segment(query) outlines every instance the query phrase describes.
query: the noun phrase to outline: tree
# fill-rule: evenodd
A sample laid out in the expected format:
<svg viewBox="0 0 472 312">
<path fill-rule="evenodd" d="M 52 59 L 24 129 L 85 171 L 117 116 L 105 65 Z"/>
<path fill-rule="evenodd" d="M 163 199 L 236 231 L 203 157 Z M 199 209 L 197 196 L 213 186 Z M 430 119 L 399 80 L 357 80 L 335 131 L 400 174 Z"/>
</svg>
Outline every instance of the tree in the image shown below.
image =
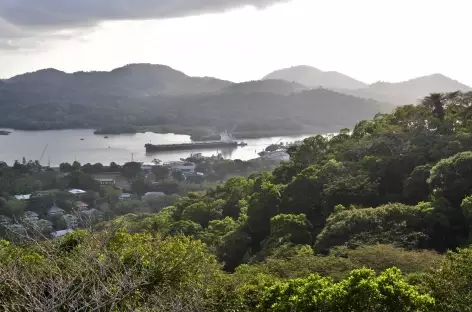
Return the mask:
<svg viewBox="0 0 472 312">
<path fill-rule="evenodd" d="M 202 230 L 202 226 L 199 224 L 189 220 L 181 220 L 172 224 L 169 230 L 169 234 L 176 235 L 183 235 L 192 237 L 196 237 L 201 230 Z"/>
<path fill-rule="evenodd" d="M 152 171 L 155 177 L 156 181 L 164 180 L 168 178 L 170 173 L 170 171 L 169 167 L 165 166 L 156 166 L 154 167 L 153 167 Z"/>
<path fill-rule="evenodd" d="M 392 244 L 399 247 L 412 248 L 435 248 L 442 251 L 448 248 L 449 244 L 454 245 L 456 241 L 449 231 L 449 223 L 445 216 L 435 211 L 431 203 L 424 203 L 416 206 L 409 206 L 401 204 L 390 204 L 375 208 L 368 208 L 343 211 L 332 214 L 328 219 L 325 227 L 316 239 L 315 248 L 317 252 L 323 253 L 336 246 L 346 245 L 350 247 L 357 247 L 364 244 Z"/>
<path fill-rule="evenodd" d="M 185 180 L 185 178 L 182 172 L 177 170 L 175 171 L 173 171 L 172 174 L 173 179 L 175 179 L 177 181 L 181 182 Z"/>
<path fill-rule="evenodd" d="M 427 165 L 416 167 L 410 175 L 404 182 L 403 191 L 403 195 L 406 199 L 409 204 L 416 204 L 422 201 L 427 201 L 430 193 L 430 188 L 428 182 L 430 175 L 431 166 Z"/>
<path fill-rule="evenodd" d="M 469 311 L 472 304 L 472 294 L 470 289 L 472 282 L 472 248 L 460 249 L 456 252 L 448 252 L 440 268 L 434 271 L 432 275 L 423 276 L 421 282 L 431 293 L 436 300 L 436 311 L 440 312 L 453 311 Z"/>
<path fill-rule="evenodd" d="M 91 175 L 83 173 L 79 171 L 75 171 L 71 173 L 65 178 L 68 180 L 68 188 L 74 188 L 94 191 L 99 193 L 100 189 L 100 183 L 94 179 Z"/>
<path fill-rule="evenodd" d="M 126 178 L 130 179 L 134 179 L 139 172 L 141 172 L 141 164 L 136 162 L 129 162 L 125 164 L 124 164 L 122 168 L 122 173 Z"/>
<path fill-rule="evenodd" d="M 119 172 L 121 171 L 121 167 L 117 164 L 115 162 L 111 162 L 109 166 L 109 171 L 112 172 Z"/>
<path fill-rule="evenodd" d="M 270 221 L 272 217 L 276 215 L 279 210 L 280 200 L 280 187 L 272 184 L 268 182 L 264 182 L 260 193 L 254 193 L 249 200 L 247 214 L 248 218 L 247 221 L 252 242 L 252 246 L 253 250 L 260 250 L 260 244 L 270 232 Z"/>
<path fill-rule="evenodd" d="M 14 218 L 18 218 L 23 217 L 23 215 L 26 209 L 27 203 L 24 201 L 14 199 L 6 202 L 5 206 L 2 209 L 2 214 L 6 216 Z"/>
<path fill-rule="evenodd" d="M 472 152 L 462 152 L 452 157 L 441 160 L 432 168 L 430 177 L 428 181 L 436 197 L 443 197 L 451 203 L 453 207 L 460 207 L 461 203 L 464 198 L 472 193 Z"/>
<path fill-rule="evenodd" d="M 72 169 L 75 171 L 79 171 L 81 168 L 81 164 L 79 162 L 75 161 L 74 161 L 72 165 Z"/>
<path fill-rule="evenodd" d="M 294 311 L 301 312 L 305 311 L 356 312 L 372 311 L 401 312 L 415 311 L 420 312 L 431 311 L 436 303 L 432 297 L 420 293 L 416 288 L 405 281 L 400 270 L 394 268 L 386 270 L 378 276 L 372 270 L 364 269 L 354 270 L 345 280 L 335 284 L 331 279 L 321 277 L 317 275 L 312 275 L 305 279 L 295 279 L 276 283 L 265 291 L 259 307 L 261 311 Z"/>
<path fill-rule="evenodd" d="M 69 163 L 61 163 L 59 167 L 61 172 L 66 173 L 72 172 L 73 170 L 73 168 L 71 164 Z"/>
<path fill-rule="evenodd" d="M 203 202 L 198 202 L 186 207 L 182 214 L 181 218 L 184 220 L 189 220 L 201 225 L 203 227 L 207 227 L 210 221 L 221 218 L 222 214 L 221 206 L 224 204 L 217 201 L 209 206 Z"/>
<path fill-rule="evenodd" d="M 431 109 L 434 116 L 442 121 L 442 119 L 443 121 L 445 116 L 445 112 L 443 100 L 444 98 L 443 94 L 437 93 L 433 93 L 426 97 L 422 100 L 422 104 L 426 107 Z"/>
<path fill-rule="evenodd" d="M 270 240 L 287 241 L 296 244 L 312 244 L 312 239 L 311 232 L 313 228 L 311 224 L 307 219 L 305 215 L 301 214 L 297 215 L 284 214 L 280 214 L 270 219 Z"/>
</svg>

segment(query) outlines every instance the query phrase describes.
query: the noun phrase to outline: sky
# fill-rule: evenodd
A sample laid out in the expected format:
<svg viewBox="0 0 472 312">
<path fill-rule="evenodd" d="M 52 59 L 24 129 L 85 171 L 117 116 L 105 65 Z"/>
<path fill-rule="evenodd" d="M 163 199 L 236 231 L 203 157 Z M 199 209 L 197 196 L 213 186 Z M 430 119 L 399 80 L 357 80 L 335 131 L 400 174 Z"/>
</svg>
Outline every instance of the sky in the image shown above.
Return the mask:
<svg viewBox="0 0 472 312">
<path fill-rule="evenodd" d="M 365 82 L 388 81 L 395 82 L 435 73 L 440 73 L 472 86 L 472 43 L 469 38 L 472 27 L 469 16 L 472 6 L 471 0 L 205 0 L 0 0 L 0 78 L 7 78 L 17 74 L 45 68 L 54 68 L 68 72 L 111 69 L 132 63 L 165 64 L 193 76 L 210 76 L 237 82 L 258 79 L 277 69 L 298 65 L 310 65 L 320 69 L 338 71 Z"/>
</svg>

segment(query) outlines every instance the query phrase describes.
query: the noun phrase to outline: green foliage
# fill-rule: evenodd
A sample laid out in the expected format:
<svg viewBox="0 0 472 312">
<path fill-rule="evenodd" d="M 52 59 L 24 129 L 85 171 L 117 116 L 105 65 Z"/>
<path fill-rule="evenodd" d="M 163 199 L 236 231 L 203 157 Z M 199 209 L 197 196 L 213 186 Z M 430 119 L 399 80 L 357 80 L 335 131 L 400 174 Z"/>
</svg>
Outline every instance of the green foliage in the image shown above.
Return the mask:
<svg viewBox="0 0 472 312">
<path fill-rule="evenodd" d="M 277 214 L 280 203 L 280 189 L 279 187 L 268 182 L 263 182 L 260 192 L 253 194 L 249 200 L 247 213 L 248 217 L 247 222 L 254 250 L 260 249 L 260 244 L 265 237 L 270 233 L 270 219 Z"/>
<path fill-rule="evenodd" d="M 469 197 L 464 198 L 461 205 L 462 212 L 466 219 L 471 223 L 472 223 L 472 196 L 467 196 Z"/>
<path fill-rule="evenodd" d="M 433 241 L 432 237 L 439 228 L 448 226 L 447 221 L 444 216 L 435 212 L 430 204 L 411 206 L 399 204 L 391 204 L 376 208 L 356 209 L 333 214 L 328 220 L 326 226 L 317 238 L 315 246 L 316 250 L 320 252 L 325 252 L 332 247 L 346 244 L 353 247 L 365 244 L 379 243 L 386 244 L 393 244 L 399 246 L 411 248 L 422 248 L 431 247 L 444 248 L 444 246 L 434 246 L 435 243 L 445 243 L 441 241 Z"/>
<path fill-rule="evenodd" d="M 311 223 L 307 220 L 306 216 L 302 214 L 298 215 L 279 214 L 270 220 L 270 239 L 274 240 L 290 242 L 296 244 L 312 244 L 312 239 L 311 232 L 313 229 Z"/>
<path fill-rule="evenodd" d="M 208 205 L 202 202 L 198 202 L 186 207 L 182 214 L 181 219 L 192 221 L 199 224 L 204 227 L 207 227 L 209 222 L 212 220 L 220 218 L 222 214 L 222 206 L 224 205 L 224 201 L 223 200 L 219 201 L 215 201 L 213 204 Z"/>
<path fill-rule="evenodd" d="M 445 198 L 454 206 L 459 207 L 463 199 L 472 193 L 472 152 L 463 152 L 449 158 L 441 160 L 432 168 L 429 182 L 431 187 L 434 191 L 435 196 Z"/>
<path fill-rule="evenodd" d="M 277 283 L 269 288 L 264 294 L 259 307 L 261 311 L 326 311 L 334 312 L 357 311 L 361 312 L 368 311 L 418 311 L 430 311 L 434 306 L 435 300 L 427 295 L 420 294 L 416 288 L 408 284 L 404 279 L 400 270 L 392 268 L 376 276 L 375 272 L 367 269 L 354 270 L 346 279 L 338 283 L 334 283 L 331 279 L 321 277 L 317 275 L 312 275 L 307 278 L 290 280 Z"/>
<path fill-rule="evenodd" d="M 20 306 L 23 311 L 35 310 L 46 311 L 53 303 L 55 311 L 90 310 L 122 311 L 127 310 L 159 310 L 170 311 L 175 303 L 190 305 L 197 310 L 207 310 L 213 306 L 212 289 L 219 283 L 220 275 L 218 267 L 214 259 L 200 242 L 182 237 L 172 237 L 163 239 L 146 234 L 129 234 L 122 231 L 109 235 L 104 233 L 92 235 L 83 233 L 71 234 L 58 242 L 16 246 L 3 241 L 0 242 L 0 275 L 2 279 L 0 290 L 0 305 L 7 310 L 16 311 Z"/>
<path fill-rule="evenodd" d="M 472 248 L 461 249 L 456 253 L 448 252 L 442 266 L 431 275 L 424 276 L 420 283 L 427 286 L 425 288 L 429 290 L 434 298 L 436 298 L 437 307 L 436 311 L 440 312 L 451 311 L 470 311 L 472 304 L 472 293 L 470 287 L 472 280 Z"/>
<path fill-rule="evenodd" d="M 175 235 L 179 234 L 194 237 L 202 230 L 202 226 L 200 224 L 187 220 L 183 220 L 176 222 L 171 225 L 169 231 L 169 233 Z"/>
<path fill-rule="evenodd" d="M 365 267 L 372 269 L 379 273 L 391 267 L 397 267 L 405 274 L 413 273 L 428 272 L 433 269 L 438 269 L 442 261 L 443 257 L 434 251 L 422 250 L 408 250 L 401 248 L 397 248 L 391 245 L 365 245 L 358 248 L 346 251 L 346 252 L 343 256 L 350 260 L 356 268 Z"/>
</svg>

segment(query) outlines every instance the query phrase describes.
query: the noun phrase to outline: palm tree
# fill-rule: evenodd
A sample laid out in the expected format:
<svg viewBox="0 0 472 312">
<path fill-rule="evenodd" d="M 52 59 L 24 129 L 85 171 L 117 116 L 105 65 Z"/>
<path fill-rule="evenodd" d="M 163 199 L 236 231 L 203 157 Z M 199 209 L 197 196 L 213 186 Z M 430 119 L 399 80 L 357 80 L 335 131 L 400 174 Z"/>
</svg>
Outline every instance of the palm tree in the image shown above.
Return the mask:
<svg viewBox="0 0 472 312">
<path fill-rule="evenodd" d="M 444 120 L 445 115 L 444 102 L 445 98 L 444 94 L 438 93 L 431 93 L 430 95 L 426 97 L 422 100 L 421 104 L 427 107 L 432 110 L 433 115 L 441 120 L 441 121 Z"/>
</svg>

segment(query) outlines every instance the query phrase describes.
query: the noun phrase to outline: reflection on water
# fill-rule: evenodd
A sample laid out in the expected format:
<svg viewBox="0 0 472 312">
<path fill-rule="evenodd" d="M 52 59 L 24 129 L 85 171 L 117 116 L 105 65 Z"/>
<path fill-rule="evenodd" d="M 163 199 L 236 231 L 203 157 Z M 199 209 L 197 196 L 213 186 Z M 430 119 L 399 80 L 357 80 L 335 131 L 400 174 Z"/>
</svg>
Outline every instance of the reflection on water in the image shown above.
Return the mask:
<svg viewBox="0 0 472 312">
<path fill-rule="evenodd" d="M 181 158 L 186 158 L 192 153 L 201 153 L 205 156 L 211 156 L 221 153 L 225 158 L 246 160 L 257 158 L 259 153 L 269 145 L 281 142 L 293 142 L 307 137 L 307 135 L 282 137 L 274 137 L 242 140 L 249 145 L 242 147 L 180 151 L 169 151 L 147 154 L 144 147 L 146 143 L 159 144 L 174 144 L 191 142 L 190 137 L 185 135 L 147 133 L 118 135 L 98 136 L 93 134 L 93 130 L 22 131 L 7 130 L 13 132 L 7 136 L 0 136 L 0 160 L 11 164 L 16 160 L 26 159 L 39 160 L 43 151 L 47 145 L 41 164 L 46 165 L 49 160 L 52 166 L 57 166 L 63 162 L 72 162 L 76 160 L 82 163 L 93 163 L 100 162 L 106 164 L 113 162 L 121 164 L 132 160 L 136 161 L 149 162 L 156 158 L 165 161 L 179 160 Z"/>
</svg>

